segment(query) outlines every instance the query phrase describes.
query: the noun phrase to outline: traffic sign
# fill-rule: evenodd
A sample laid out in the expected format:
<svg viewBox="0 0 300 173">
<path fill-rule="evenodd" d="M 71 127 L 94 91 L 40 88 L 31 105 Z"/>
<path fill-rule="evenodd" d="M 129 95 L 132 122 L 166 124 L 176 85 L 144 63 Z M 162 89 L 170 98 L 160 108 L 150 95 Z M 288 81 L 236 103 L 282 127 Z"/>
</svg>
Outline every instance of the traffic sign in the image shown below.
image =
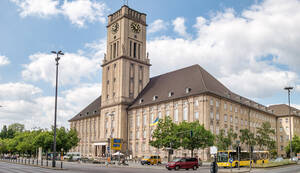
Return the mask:
<svg viewBox="0 0 300 173">
<path fill-rule="evenodd" d="M 110 146 L 112 150 L 121 150 L 122 146 L 122 140 L 121 139 L 113 138 L 112 138 L 110 142 Z"/>
<path fill-rule="evenodd" d="M 230 163 L 233 163 L 233 159 L 231 157 L 229 160 Z"/>
<path fill-rule="evenodd" d="M 108 146 L 107 145 L 107 150 L 110 151 L 110 147 Z"/>
<path fill-rule="evenodd" d="M 211 148 L 210 146 L 210 154 L 217 154 L 217 150 L 218 150 L 216 146 L 212 146 Z"/>
</svg>

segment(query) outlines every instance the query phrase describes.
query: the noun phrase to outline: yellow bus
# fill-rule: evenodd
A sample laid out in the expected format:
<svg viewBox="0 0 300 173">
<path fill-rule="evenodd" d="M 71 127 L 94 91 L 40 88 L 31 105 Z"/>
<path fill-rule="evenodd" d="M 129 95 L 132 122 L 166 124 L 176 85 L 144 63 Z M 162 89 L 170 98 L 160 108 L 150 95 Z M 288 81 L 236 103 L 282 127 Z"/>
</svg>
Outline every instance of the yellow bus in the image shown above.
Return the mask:
<svg viewBox="0 0 300 173">
<path fill-rule="evenodd" d="M 235 150 L 225 150 L 223 151 L 218 151 L 217 156 L 217 161 L 218 167 L 231 167 L 229 160 L 231 158 L 233 159 L 232 166 L 233 167 L 238 167 L 238 156 Z M 259 164 L 268 163 L 269 161 L 269 152 L 267 151 L 254 151 L 252 154 L 252 159 L 251 163 Z M 250 166 L 250 153 L 246 151 L 242 151 L 240 155 L 240 166 Z"/>
</svg>

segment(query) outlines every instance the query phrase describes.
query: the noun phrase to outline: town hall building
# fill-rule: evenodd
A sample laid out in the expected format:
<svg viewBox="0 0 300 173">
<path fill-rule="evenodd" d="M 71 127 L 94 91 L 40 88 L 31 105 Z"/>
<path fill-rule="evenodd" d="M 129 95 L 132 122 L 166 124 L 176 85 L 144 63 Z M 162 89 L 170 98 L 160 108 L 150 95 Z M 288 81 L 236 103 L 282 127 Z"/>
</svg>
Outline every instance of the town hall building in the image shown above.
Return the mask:
<svg viewBox="0 0 300 173">
<path fill-rule="evenodd" d="M 73 151 L 80 152 L 83 157 L 99 158 L 104 157 L 109 153 L 108 148 L 108 138 L 118 138 L 122 139 L 122 150 L 121 152 L 133 158 L 159 154 L 163 159 L 167 157 L 167 151 L 155 149 L 149 145 L 155 126 L 150 126 L 157 117 L 162 118 L 169 116 L 175 123 L 197 121 L 214 134 L 218 134 L 222 128 L 226 132 L 231 128 L 238 134 L 240 129 L 248 128 L 255 133 L 257 128 L 265 121 L 270 122 L 273 129 L 277 130 L 277 117 L 273 111 L 267 107 L 232 92 L 199 65 L 195 65 L 150 78 L 150 60 L 146 50 L 146 31 L 147 27 L 146 18 L 146 14 L 134 10 L 125 5 L 116 12 L 108 16 L 107 35 L 107 50 L 102 63 L 102 94 L 85 108 L 70 120 L 70 127 L 77 130 L 80 140 L 79 145 L 71 150 Z M 195 151 L 195 155 L 205 160 L 209 157 L 209 149 Z M 188 156 L 191 154 L 186 150 L 180 149 L 174 151 L 174 156 Z M 277 141 L 278 135 L 272 136 L 272 138 Z"/>
</svg>

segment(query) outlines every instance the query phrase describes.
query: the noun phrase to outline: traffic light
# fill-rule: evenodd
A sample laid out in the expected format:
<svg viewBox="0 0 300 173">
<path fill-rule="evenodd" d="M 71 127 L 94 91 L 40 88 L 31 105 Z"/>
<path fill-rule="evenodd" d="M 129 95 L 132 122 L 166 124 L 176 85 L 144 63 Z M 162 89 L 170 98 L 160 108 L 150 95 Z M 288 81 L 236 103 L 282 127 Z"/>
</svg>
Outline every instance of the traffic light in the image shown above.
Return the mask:
<svg viewBox="0 0 300 173">
<path fill-rule="evenodd" d="M 190 137 L 193 137 L 193 131 L 191 129 L 190 133 Z"/>
</svg>

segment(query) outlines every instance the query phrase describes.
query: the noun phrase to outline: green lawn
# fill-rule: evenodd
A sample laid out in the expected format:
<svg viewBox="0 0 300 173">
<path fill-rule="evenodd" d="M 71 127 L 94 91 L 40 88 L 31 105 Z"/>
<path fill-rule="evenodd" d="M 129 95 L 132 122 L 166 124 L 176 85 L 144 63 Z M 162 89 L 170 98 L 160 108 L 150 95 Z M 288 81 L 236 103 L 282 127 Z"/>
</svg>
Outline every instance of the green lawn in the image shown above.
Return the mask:
<svg viewBox="0 0 300 173">
<path fill-rule="evenodd" d="M 286 165 L 296 164 L 296 162 L 293 162 L 287 159 L 285 160 L 284 160 L 280 162 L 269 161 L 269 163 L 261 164 L 254 164 L 254 168 L 263 168 L 274 167 Z"/>
</svg>

